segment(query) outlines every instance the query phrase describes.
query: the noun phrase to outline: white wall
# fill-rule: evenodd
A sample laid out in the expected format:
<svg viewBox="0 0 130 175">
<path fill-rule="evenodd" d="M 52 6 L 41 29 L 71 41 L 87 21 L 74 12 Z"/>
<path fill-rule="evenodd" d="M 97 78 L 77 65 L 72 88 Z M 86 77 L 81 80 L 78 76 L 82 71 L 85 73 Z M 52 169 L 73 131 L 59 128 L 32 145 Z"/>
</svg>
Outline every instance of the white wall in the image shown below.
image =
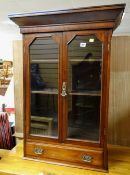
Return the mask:
<svg viewBox="0 0 130 175">
<path fill-rule="evenodd" d="M 10 34 L 6 32 L 0 32 L 0 59 L 5 60 L 12 60 L 13 62 L 13 40 L 17 39 L 21 39 L 21 35 Z M 6 107 L 11 108 L 15 107 L 14 106 L 14 83 L 13 76 L 10 83 L 10 85 L 8 87 L 7 92 L 6 90 L 5 96 L 1 96 L 0 94 L 0 109 L 3 103 L 6 104 Z"/>
<path fill-rule="evenodd" d="M 21 38 L 21 36 L 16 34 L 9 34 L 6 32 L 0 32 L 0 44 L 1 42 L 0 47 L 0 59 L 7 60 L 13 60 L 13 51 L 12 42 L 13 40 L 17 40 L 17 39 Z"/>
</svg>

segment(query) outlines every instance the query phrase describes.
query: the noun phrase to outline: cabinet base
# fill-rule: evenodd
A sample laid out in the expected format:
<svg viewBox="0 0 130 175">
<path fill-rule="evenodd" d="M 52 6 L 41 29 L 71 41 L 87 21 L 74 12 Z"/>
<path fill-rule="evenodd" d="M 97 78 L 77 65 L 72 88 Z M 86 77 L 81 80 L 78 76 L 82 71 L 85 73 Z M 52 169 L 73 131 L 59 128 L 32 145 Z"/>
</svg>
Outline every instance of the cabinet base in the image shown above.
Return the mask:
<svg viewBox="0 0 130 175">
<path fill-rule="evenodd" d="M 108 173 L 108 170 L 96 167 L 90 167 L 86 166 L 88 167 L 80 165 L 76 165 L 69 163 L 64 163 L 60 161 L 54 160 L 39 160 L 29 157 L 23 157 L 24 160 L 27 160 L 39 162 L 50 164 L 61 166 L 64 166 L 74 168 L 84 169 L 89 170 L 101 172 Z"/>
<path fill-rule="evenodd" d="M 99 171 L 107 172 L 107 170 L 104 165 L 104 154 L 103 150 L 91 148 L 83 148 L 67 146 L 58 144 L 56 145 L 51 144 L 47 144 L 37 143 L 39 144 L 27 142 L 25 148 L 25 150 L 24 159 L 28 159 L 43 162 L 48 163 L 73 167 L 79 168 L 88 169 Z"/>
</svg>

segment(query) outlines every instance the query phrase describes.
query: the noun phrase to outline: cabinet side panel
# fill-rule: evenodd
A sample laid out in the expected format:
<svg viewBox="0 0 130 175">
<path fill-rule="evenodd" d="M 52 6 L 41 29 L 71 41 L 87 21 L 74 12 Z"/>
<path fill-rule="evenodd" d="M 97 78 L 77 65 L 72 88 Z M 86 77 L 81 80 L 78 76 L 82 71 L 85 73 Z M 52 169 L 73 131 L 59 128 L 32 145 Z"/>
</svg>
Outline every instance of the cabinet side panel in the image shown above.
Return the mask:
<svg viewBox="0 0 130 175">
<path fill-rule="evenodd" d="M 21 137 L 22 134 L 23 136 L 23 48 L 22 41 L 20 40 L 17 40 L 13 41 L 13 56 L 14 72 L 14 89 L 15 97 L 14 95 L 15 105 L 15 116 L 16 114 L 15 121 L 16 122 L 15 127 L 16 137 Z"/>
<path fill-rule="evenodd" d="M 111 44 L 111 40 L 112 32 L 113 31 L 110 30 L 106 31 L 105 36 L 104 52 L 104 56 L 103 71 L 103 89 L 102 96 L 103 94 L 102 103 L 102 126 L 101 126 L 103 130 L 102 131 L 102 141 L 104 149 L 104 168 L 107 169 L 108 169 L 108 155 L 107 146 L 107 142 L 108 132 L 107 134 L 108 126 L 108 110 L 109 106 L 108 108 L 109 100 L 109 87 L 110 71 L 110 58 Z"/>
</svg>

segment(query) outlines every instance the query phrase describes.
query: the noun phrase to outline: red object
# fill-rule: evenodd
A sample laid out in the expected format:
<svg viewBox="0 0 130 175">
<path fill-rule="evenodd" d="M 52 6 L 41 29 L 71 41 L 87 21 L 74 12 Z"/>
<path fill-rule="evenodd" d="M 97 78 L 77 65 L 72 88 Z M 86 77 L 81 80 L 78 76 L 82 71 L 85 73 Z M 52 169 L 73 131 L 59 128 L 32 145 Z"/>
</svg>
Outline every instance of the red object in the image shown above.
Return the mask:
<svg viewBox="0 0 130 175">
<path fill-rule="evenodd" d="M 8 120 L 8 116 L 7 113 L 1 113 L 0 116 L 0 149 L 12 149 L 13 145 L 12 135 L 10 125 Z"/>
<path fill-rule="evenodd" d="M 5 108 L 5 112 L 10 113 L 15 113 L 15 108 Z"/>
</svg>

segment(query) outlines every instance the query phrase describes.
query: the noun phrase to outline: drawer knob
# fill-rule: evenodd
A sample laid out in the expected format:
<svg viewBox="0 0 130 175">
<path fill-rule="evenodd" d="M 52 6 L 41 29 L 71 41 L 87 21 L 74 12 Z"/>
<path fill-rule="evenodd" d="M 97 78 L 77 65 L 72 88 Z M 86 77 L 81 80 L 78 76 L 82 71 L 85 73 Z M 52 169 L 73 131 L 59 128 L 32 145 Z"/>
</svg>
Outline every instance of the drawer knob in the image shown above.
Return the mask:
<svg viewBox="0 0 130 175">
<path fill-rule="evenodd" d="M 41 148 L 35 148 L 34 153 L 35 151 L 35 154 L 39 155 L 43 154 L 44 150 Z"/>
<path fill-rule="evenodd" d="M 82 159 L 84 162 L 88 162 L 88 163 L 92 162 L 93 157 L 89 155 L 84 155 L 83 154 Z"/>
</svg>

